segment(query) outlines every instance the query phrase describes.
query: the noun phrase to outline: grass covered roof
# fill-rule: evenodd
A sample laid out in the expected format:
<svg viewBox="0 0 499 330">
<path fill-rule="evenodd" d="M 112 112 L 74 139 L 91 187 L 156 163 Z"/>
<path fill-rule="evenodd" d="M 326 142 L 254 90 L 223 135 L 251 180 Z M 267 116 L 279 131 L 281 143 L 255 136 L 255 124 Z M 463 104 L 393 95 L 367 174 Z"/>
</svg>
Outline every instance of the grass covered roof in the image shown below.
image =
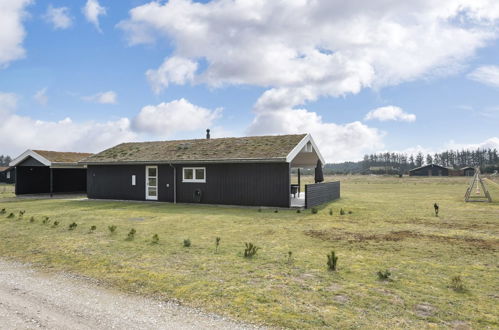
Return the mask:
<svg viewBox="0 0 499 330">
<path fill-rule="evenodd" d="M 123 143 L 99 153 L 84 159 L 81 163 L 128 163 L 167 162 L 226 161 L 249 160 L 272 161 L 285 160 L 287 156 L 300 141 L 304 138 L 306 134 L 292 135 L 258 136 L 251 137 L 225 138 L 182 140 L 146 142 Z"/>
</svg>

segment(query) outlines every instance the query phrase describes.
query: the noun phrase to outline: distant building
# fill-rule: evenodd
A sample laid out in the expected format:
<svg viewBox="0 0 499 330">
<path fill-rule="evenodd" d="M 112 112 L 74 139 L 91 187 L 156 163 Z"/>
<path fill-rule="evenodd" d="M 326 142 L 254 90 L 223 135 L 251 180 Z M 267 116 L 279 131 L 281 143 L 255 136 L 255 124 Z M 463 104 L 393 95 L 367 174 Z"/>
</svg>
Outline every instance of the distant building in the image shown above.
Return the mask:
<svg viewBox="0 0 499 330">
<path fill-rule="evenodd" d="M 462 175 L 467 176 L 474 176 L 475 174 L 475 168 L 470 166 L 462 168 L 461 169 Z"/>
<path fill-rule="evenodd" d="M 15 168 L 13 167 L 0 167 L 0 182 L 7 183 L 15 183 Z"/>
<path fill-rule="evenodd" d="M 438 165 L 434 164 L 430 164 L 421 167 L 415 168 L 409 171 L 409 175 L 412 176 L 449 176 L 449 175 L 452 170 L 452 169 Z"/>
</svg>

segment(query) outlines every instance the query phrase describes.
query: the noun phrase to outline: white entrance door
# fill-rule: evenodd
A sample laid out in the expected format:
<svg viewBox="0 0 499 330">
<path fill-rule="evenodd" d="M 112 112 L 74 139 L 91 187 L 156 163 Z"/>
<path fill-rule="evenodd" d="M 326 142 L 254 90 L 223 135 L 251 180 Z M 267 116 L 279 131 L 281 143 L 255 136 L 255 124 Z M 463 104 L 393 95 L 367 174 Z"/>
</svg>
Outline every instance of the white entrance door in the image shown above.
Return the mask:
<svg viewBox="0 0 499 330">
<path fill-rule="evenodd" d="M 157 166 L 146 166 L 146 199 L 149 200 L 158 200 L 158 171 Z"/>
</svg>

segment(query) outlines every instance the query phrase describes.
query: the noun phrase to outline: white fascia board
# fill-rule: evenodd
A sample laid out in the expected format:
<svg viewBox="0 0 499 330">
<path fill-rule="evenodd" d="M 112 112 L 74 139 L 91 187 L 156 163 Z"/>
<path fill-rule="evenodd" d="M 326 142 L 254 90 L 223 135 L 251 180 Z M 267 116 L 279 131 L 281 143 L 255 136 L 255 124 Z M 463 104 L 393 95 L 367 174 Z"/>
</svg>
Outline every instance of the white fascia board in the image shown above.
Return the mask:
<svg viewBox="0 0 499 330">
<path fill-rule="evenodd" d="M 314 150 L 318 156 L 324 166 L 325 160 L 319 150 L 315 142 L 310 134 L 307 134 L 293 149 L 287 156 L 286 158 L 286 162 L 291 163 L 292 161 L 298 154 L 306 145 L 310 141 L 312 145 Z"/>
<path fill-rule="evenodd" d="M 16 166 L 20 163 L 22 162 L 29 157 L 31 157 L 35 159 L 46 166 L 51 166 L 51 162 L 45 158 L 35 152 L 31 150 L 26 150 L 26 151 L 16 158 L 9 163 L 9 166 Z"/>
</svg>

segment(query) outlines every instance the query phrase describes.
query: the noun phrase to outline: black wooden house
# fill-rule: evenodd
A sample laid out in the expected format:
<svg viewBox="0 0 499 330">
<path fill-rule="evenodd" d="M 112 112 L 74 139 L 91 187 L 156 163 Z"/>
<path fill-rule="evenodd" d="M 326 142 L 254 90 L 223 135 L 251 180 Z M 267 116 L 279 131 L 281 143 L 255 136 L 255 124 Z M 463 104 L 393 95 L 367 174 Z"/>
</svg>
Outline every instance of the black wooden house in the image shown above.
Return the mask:
<svg viewBox="0 0 499 330">
<path fill-rule="evenodd" d="M 10 163 L 11 167 L 15 167 L 16 173 L 15 191 L 16 195 L 46 193 L 63 193 L 86 192 L 86 167 L 77 162 L 93 154 L 87 153 L 63 152 L 36 150 L 27 150 L 22 154 Z"/>
<path fill-rule="evenodd" d="M 13 167 L 0 167 L 0 182 L 2 183 L 6 183 L 10 184 L 15 183 L 15 168 Z"/>
<path fill-rule="evenodd" d="M 87 196 L 93 199 L 145 200 L 169 202 L 286 207 L 291 207 L 293 199 L 299 199 L 291 194 L 291 168 L 315 167 L 319 159 L 324 164 L 324 160 L 310 134 L 209 139 L 209 132 L 206 139 L 129 143 L 124 143 L 82 160 L 80 164 L 87 166 Z M 332 184 L 321 184 L 321 189 L 310 189 L 315 195 L 312 202 L 321 203 L 339 197 L 339 182 Z M 305 206 L 306 195 L 301 206 Z"/>
<path fill-rule="evenodd" d="M 452 169 L 438 165 L 434 164 L 430 164 L 428 165 L 423 166 L 416 168 L 415 168 L 409 171 L 409 175 L 412 176 L 449 176 L 449 175 L 452 170 Z"/>
</svg>

